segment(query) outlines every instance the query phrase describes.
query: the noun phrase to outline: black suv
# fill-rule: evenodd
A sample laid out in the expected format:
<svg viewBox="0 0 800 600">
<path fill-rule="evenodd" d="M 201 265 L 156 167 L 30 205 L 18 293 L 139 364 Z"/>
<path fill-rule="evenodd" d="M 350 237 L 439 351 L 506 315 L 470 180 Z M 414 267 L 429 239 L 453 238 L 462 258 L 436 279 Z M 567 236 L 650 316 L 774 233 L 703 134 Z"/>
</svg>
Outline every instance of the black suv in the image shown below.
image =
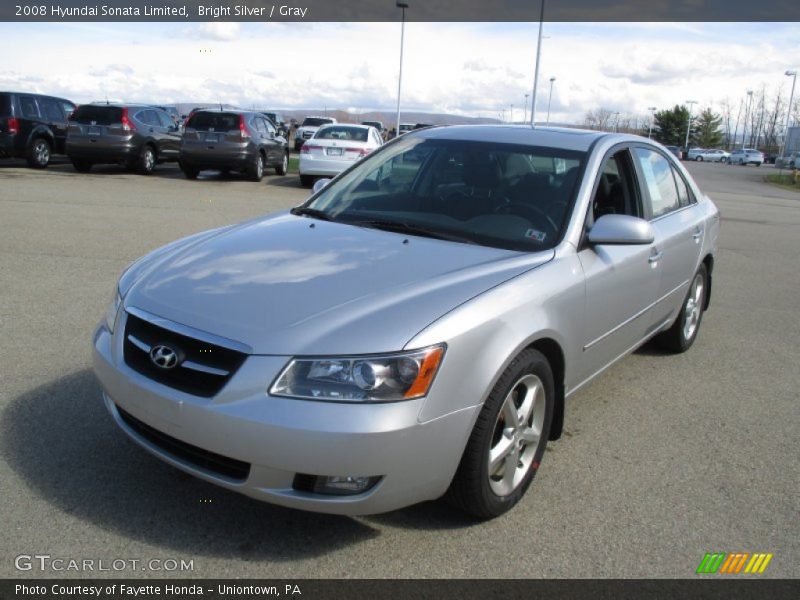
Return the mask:
<svg viewBox="0 0 800 600">
<path fill-rule="evenodd" d="M 143 174 L 151 174 L 157 163 L 177 159 L 180 145 L 179 128 L 167 112 L 154 106 L 134 104 L 111 104 L 98 103 L 78 106 L 70 118 L 66 147 L 66 152 L 77 171 L 88 172 L 94 164 L 107 164 L 120 163 Z"/>
<path fill-rule="evenodd" d="M 187 178 L 194 179 L 201 170 L 212 169 L 224 171 L 234 170 L 243 172 L 253 181 L 261 181 L 266 167 L 275 168 L 277 175 L 287 174 L 289 153 L 287 139 L 278 135 L 272 122 L 261 113 L 249 111 L 222 109 L 202 109 L 192 113 L 186 122 L 180 148 L 179 163 Z"/>
<path fill-rule="evenodd" d="M 12 92 L 0 92 L 0 157 L 15 157 L 26 158 L 29 165 L 35 168 L 46 168 L 53 153 L 63 154 L 67 129 L 67 118 L 75 107 L 74 103 L 61 98 L 36 94 Z"/>
</svg>

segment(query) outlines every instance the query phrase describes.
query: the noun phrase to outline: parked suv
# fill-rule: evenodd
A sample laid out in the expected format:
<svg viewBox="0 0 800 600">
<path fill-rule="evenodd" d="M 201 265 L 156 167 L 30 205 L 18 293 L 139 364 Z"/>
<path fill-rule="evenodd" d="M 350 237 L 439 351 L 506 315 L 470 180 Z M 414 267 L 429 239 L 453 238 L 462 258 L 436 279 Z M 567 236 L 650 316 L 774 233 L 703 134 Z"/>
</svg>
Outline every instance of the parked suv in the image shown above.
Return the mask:
<svg viewBox="0 0 800 600">
<path fill-rule="evenodd" d="M 288 168 L 288 143 L 284 137 L 278 135 L 274 126 L 262 113 L 238 110 L 218 109 L 196 110 L 187 121 L 181 143 L 179 158 L 180 166 L 187 178 L 195 179 L 201 170 L 212 169 L 242 171 L 253 181 L 261 181 L 265 167 L 275 168 L 277 174 L 286 175 Z"/>
<path fill-rule="evenodd" d="M 94 164 L 122 164 L 145 175 L 152 173 L 157 163 L 177 160 L 180 141 L 179 127 L 167 112 L 154 106 L 133 104 L 96 104 L 79 105 L 70 118 L 66 147 L 66 152 L 76 170 L 87 173 Z"/>
<path fill-rule="evenodd" d="M 75 107 L 74 103 L 61 98 L 36 94 L 12 92 L 0 92 L 0 158 L 20 157 L 25 158 L 30 166 L 36 168 L 46 168 L 53 153 L 63 154 L 67 132 L 67 118 Z"/>
<path fill-rule="evenodd" d="M 304 142 L 311 138 L 321 126 L 338 123 L 335 118 L 312 116 L 310 117 L 306 117 L 297 131 L 294 143 L 294 147 L 296 151 L 300 150 Z"/>
</svg>

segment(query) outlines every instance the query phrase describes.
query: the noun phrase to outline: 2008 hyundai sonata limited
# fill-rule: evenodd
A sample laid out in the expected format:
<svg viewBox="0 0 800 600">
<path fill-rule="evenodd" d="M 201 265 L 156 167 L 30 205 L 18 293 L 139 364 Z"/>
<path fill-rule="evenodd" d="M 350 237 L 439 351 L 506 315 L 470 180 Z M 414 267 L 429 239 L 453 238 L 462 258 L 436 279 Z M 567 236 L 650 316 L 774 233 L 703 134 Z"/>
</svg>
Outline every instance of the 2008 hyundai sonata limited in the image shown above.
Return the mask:
<svg viewBox="0 0 800 600">
<path fill-rule="evenodd" d="M 565 399 L 618 359 L 654 336 L 668 349 L 681 352 L 692 346 L 709 301 L 719 220 L 718 210 L 666 148 L 641 137 L 582 131 L 506 126 L 459 126 L 421 130 L 396 139 L 324 185 L 304 205 L 238 225 L 197 234 L 154 251 L 131 265 L 121 276 L 114 299 L 94 337 L 94 368 L 103 386 L 106 406 L 124 433 L 161 459 L 202 479 L 268 502 L 309 510 L 353 515 L 376 513 L 447 495 L 459 508 L 483 518 L 505 513 L 523 497 L 540 464 L 547 442 L 561 436 Z"/>
</svg>

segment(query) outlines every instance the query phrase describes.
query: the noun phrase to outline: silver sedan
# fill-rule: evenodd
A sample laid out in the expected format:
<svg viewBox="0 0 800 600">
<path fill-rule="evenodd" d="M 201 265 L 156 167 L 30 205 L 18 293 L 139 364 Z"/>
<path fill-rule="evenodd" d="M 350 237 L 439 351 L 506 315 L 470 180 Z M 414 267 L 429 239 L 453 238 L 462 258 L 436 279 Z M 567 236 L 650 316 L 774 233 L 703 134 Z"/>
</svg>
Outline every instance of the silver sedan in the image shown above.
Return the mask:
<svg viewBox="0 0 800 600">
<path fill-rule="evenodd" d="M 719 211 L 667 149 L 642 137 L 595 132 L 509 126 L 431 128 L 410 133 L 382 147 L 328 183 L 320 180 L 312 197 L 299 207 L 234 226 L 197 234 L 164 247 L 135 262 L 124 272 L 93 340 L 94 369 L 102 384 L 106 408 L 126 435 L 157 457 L 197 477 L 265 501 L 306 510 L 354 515 L 382 512 L 443 496 L 465 511 L 486 519 L 505 513 L 522 498 L 541 465 L 547 443 L 561 437 L 566 399 L 619 359 L 653 337 L 669 351 L 683 352 L 692 346 L 709 302 L 719 224 Z"/>
</svg>

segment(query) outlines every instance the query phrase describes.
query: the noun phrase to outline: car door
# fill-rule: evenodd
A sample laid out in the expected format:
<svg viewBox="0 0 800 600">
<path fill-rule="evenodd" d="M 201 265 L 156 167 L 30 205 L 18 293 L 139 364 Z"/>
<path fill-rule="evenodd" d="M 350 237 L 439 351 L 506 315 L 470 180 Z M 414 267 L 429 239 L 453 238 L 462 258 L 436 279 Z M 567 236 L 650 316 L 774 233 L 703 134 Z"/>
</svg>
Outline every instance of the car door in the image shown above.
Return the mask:
<svg viewBox="0 0 800 600">
<path fill-rule="evenodd" d="M 268 119 L 261 117 L 257 118 L 262 121 L 266 134 L 264 142 L 267 155 L 267 163 L 270 165 L 276 165 L 281 163 L 283 159 L 283 151 L 281 142 L 277 135 L 277 131 L 273 124 Z"/>
<path fill-rule="evenodd" d="M 54 140 L 54 151 L 58 153 L 63 153 L 66 139 L 67 125 L 66 116 L 62 108 L 61 104 L 57 99 L 43 96 L 38 98 L 39 107 L 42 119 L 48 126 L 53 134 Z"/>
<path fill-rule="evenodd" d="M 155 113 L 161 125 L 162 132 L 160 142 L 160 155 L 163 160 L 176 160 L 178 155 L 181 137 L 178 126 L 166 111 L 157 110 Z"/>
<path fill-rule="evenodd" d="M 660 278 L 651 263 L 652 245 L 592 245 L 584 243 L 578 255 L 585 277 L 585 325 L 583 329 L 580 381 L 585 380 L 640 343 L 649 332 L 647 314 L 655 299 Z M 606 214 L 624 214 L 640 218 L 644 216 L 641 193 L 629 148 L 619 145 L 607 155 L 596 178 L 592 203 L 586 218 L 588 232 L 595 221 Z"/>
<path fill-rule="evenodd" d="M 699 263 L 704 233 L 704 216 L 682 174 L 665 155 L 652 148 L 635 147 L 634 154 L 644 189 L 645 211 L 654 230 L 656 255 L 652 265 L 659 275 L 659 283 L 656 302 L 651 312 L 650 325 L 653 329 L 659 329 L 673 319 L 685 296 L 690 282 Z"/>
</svg>

